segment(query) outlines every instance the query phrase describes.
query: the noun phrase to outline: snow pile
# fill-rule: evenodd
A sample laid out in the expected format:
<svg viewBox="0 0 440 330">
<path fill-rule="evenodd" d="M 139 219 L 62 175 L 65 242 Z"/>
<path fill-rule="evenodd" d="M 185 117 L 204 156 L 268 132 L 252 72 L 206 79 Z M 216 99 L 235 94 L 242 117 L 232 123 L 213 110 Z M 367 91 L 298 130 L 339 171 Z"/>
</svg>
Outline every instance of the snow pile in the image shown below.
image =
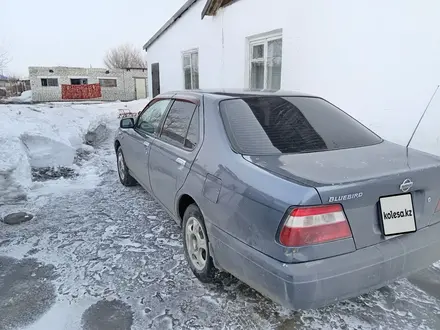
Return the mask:
<svg viewBox="0 0 440 330">
<path fill-rule="evenodd" d="M 61 141 L 58 141 L 52 137 L 42 136 L 25 133 L 21 134 L 21 141 L 26 148 L 30 165 L 33 167 L 46 167 L 67 166 L 72 165 L 76 154 L 76 150 L 73 146 Z"/>
<path fill-rule="evenodd" d="M 31 169 L 27 157 L 25 149 L 19 138 L 15 137 L 7 138 L 0 136 L 0 145 L 2 146 L 0 149 L 0 205 L 25 200 L 27 196 L 26 193 L 31 184 Z"/>
<path fill-rule="evenodd" d="M 28 91 L 26 91 L 22 92 L 20 96 L 15 97 L 11 97 L 5 100 L 8 103 L 31 103 L 32 101 L 32 91 L 30 90 Z"/>
<path fill-rule="evenodd" d="M 38 105 L 0 105 L 0 141 L 2 148 L 0 148 L 0 205 L 26 199 L 32 188 L 41 187 L 41 183 L 32 182 L 32 169 L 39 168 L 71 167 L 75 171 L 79 170 L 75 162 L 78 156 L 94 152 L 96 148 L 113 137 L 114 132 L 118 126 L 118 109 L 125 107 L 134 111 L 139 111 L 147 104 L 148 100 L 137 100 L 124 105 L 119 102 L 102 104 L 79 104 L 65 103 Z M 93 169 L 85 167 L 80 174 L 89 175 Z"/>
</svg>

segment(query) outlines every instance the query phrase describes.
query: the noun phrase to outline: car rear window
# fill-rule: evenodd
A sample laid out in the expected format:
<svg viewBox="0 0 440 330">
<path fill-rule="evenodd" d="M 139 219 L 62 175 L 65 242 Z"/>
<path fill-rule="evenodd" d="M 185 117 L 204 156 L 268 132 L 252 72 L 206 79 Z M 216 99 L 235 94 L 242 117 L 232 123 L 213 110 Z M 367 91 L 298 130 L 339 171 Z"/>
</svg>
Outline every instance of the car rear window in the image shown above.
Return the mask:
<svg viewBox="0 0 440 330">
<path fill-rule="evenodd" d="M 234 150 L 239 153 L 249 155 L 265 155 L 314 152 L 361 147 L 380 143 L 382 139 L 343 111 L 321 98 L 311 97 L 256 96 L 225 100 L 220 103 L 220 111 L 228 137 Z"/>
</svg>

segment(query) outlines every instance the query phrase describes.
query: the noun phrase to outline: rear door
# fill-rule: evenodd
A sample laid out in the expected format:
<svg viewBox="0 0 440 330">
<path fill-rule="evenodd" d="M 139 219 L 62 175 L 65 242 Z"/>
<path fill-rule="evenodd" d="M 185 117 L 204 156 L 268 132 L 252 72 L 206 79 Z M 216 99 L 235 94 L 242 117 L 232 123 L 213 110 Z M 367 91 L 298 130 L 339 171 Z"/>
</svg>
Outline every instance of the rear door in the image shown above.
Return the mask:
<svg viewBox="0 0 440 330">
<path fill-rule="evenodd" d="M 134 130 L 127 131 L 127 137 L 125 138 L 123 151 L 127 166 L 131 171 L 139 182 L 148 190 L 151 190 L 148 169 L 148 162 L 151 145 L 157 136 L 158 135 L 162 120 L 171 102 L 171 99 L 158 99 L 152 101 L 142 112 L 138 118 Z"/>
<path fill-rule="evenodd" d="M 197 154 L 199 148 L 200 122 L 201 116 L 198 103 L 182 100 L 175 100 L 171 106 L 163 124 L 160 136 L 152 143 L 149 162 L 150 181 L 152 192 L 161 203 L 170 211 L 174 214 L 174 202 L 177 191 L 181 188 L 189 172 L 191 166 Z"/>
</svg>

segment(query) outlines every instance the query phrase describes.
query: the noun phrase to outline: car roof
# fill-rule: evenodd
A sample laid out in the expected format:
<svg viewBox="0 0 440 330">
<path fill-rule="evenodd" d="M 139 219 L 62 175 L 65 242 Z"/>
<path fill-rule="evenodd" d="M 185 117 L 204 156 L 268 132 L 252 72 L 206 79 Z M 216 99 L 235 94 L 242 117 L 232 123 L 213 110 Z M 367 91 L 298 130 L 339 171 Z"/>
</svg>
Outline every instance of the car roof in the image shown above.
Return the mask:
<svg viewBox="0 0 440 330">
<path fill-rule="evenodd" d="M 198 90 L 188 90 L 172 91 L 161 94 L 160 96 L 164 97 L 169 96 L 197 96 L 208 95 L 214 98 L 222 99 L 242 97 L 263 96 L 298 97 L 298 96 L 307 97 L 315 97 L 314 95 L 293 91 L 281 91 L 283 90 L 274 91 L 266 90 L 258 91 L 246 89 L 200 89 Z"/>
</svg>

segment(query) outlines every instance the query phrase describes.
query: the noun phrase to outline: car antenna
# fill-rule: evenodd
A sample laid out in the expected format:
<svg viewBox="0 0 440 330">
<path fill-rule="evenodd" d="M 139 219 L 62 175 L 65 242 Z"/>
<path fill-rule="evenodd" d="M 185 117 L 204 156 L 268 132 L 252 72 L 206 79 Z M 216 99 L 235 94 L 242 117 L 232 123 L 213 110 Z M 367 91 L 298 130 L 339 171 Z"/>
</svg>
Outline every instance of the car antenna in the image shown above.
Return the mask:
<svg viewBox="0 0 440 330">
<path fill-rule="evenodd" d="M 440 87 L 438 84 L 430 100 L 420 118 L 409 140 L 406 146 L 406 152 L 408 158 L 408 149 L 411 142 L 422 120 L 433 100 L 437 92 Z"/>
</svg>

